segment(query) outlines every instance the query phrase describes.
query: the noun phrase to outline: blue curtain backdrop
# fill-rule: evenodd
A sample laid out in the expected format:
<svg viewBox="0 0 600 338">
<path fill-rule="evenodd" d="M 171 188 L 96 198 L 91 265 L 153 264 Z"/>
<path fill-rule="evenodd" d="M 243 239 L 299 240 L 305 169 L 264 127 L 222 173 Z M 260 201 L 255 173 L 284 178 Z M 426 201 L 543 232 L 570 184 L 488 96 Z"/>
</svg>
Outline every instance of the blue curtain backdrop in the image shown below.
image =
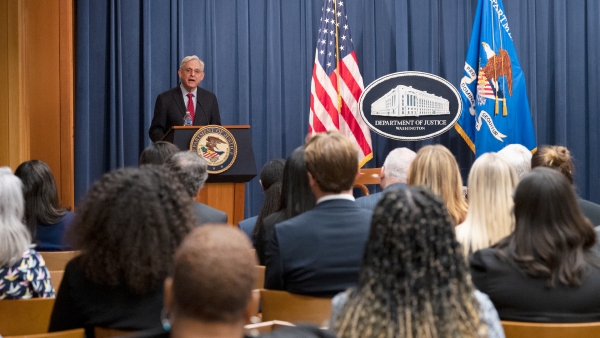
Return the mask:
<svg viewBox="0 0 600 338">
<path fill-rule="evenodd" d="M 114 168 L 137 165 L 140 152 L 151 143 L 147 135 L 157 94 L 178 84 L 176 72 L 180 61 L 185 55 L 197 54 L 206 64 L 206 76 L 201 86 L 217 94 L 223 125 L 250 124 L 258 169 L 270 159 L 287 156 L 293 149 L 302 144 L 307 131 L 310 85 L 322 0 L 125 0 L 91 1 L 76 1 L 76 105 L 75 128 L 75 198 L 81 199 L 93 181 Z M 533 121 L 538 145 L 557 144 L 568 146 L 576 161 L 576 184 L 582 197 L 600 203 L 600 155 L 598 151 L 600 123 L 600 0 L 503 0 L 506 13 L 521 65 L 525 74 Z M 477 0 L 346 0 L 345 5 L 365 86 L 379 77 L 393 72 L 412 70 L 434 73 L 458 86 L 462 74 Z M 388 140 L 372 132 L 375 157 L 366 167 L 380 167 L 390 149 L 400 146 L 417 149 L 425 144 L 442 143 L 457 156 L 464 178 L 475 156 L 454 129 L 443 135 L 423 142 L 404 142 Z M 263 201 L 257 177 L 246 186 L 246 215 L 256 215 Z"/>
</svg>

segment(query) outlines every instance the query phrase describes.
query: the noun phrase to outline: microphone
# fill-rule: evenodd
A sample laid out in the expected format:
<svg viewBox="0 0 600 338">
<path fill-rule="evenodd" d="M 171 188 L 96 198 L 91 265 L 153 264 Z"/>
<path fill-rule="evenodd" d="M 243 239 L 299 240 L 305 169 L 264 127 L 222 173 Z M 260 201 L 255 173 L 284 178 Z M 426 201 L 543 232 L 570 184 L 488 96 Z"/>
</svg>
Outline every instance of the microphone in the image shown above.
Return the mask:
<svg viewBox="0 0 600 338">
<path fill-rule="evenodd" d="M 203 108 L 203 107 L 199 100 L 197 100 L 197 103 L 199 107 L 200 107 L 202 111 L 206 121 L 206 125 L 209 125 L 210 123 L 210 121 L 209 121 L 205 111 Z"/>
</svg>

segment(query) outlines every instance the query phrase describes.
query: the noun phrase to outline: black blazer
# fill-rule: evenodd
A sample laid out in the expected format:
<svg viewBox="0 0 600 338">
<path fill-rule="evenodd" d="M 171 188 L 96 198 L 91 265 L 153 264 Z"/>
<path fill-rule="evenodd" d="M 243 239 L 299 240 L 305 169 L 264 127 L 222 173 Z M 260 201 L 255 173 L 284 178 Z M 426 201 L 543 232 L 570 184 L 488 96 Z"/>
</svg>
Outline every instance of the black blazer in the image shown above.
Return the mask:
<svg viewBox="0 0 600 338">
<path fill-rule="evenodd" d="M 490 248 L 476 251 L 470 260 L 472 279 L 476 287 L 482 292 L 487 294 L 494 304 L 501 319 L 505 320 L 535 322 L 589 322 L 600 321 L 600 267 L 589 266 L 580 286 L 570 287 L 557 283 L 553 288 L 546 287 L 546 280 L 530 277 L 521 272 L 514 262 L 507 262 L 496 256 L 494 249 Z"/>
<path fill-rule="evenodd" d="M 158 95 L 156 100 L 153 119 L 149 131 L 149 136 L 153 142 L 160 141 L 172 126 L 182 126 L 184 122 L 183 119 L 186 112 L 186 108 L 184 104 L 183 96 L 180 85 Z M 221 125 L 220 114 L 217 100 L 214 94 L 204 89 L 197 87 L 197 101 L 194 121 L 193 125 L 200 126 L 212 124 L 213 125 Z"/>
<path fill-rule="evenodd" d="M 365 244 L 368 238 L 372 212 L 358 207 L 354 201 L 339 199 L 321 202 L 313 209 L 281 223 L 275 225 L 275 232 L 267 246 L 265 253 L 266 265 L 265 288 L 283 290 L 293 293 L 321 297 L 331 297 L 357 284 Z"/>
</svg>

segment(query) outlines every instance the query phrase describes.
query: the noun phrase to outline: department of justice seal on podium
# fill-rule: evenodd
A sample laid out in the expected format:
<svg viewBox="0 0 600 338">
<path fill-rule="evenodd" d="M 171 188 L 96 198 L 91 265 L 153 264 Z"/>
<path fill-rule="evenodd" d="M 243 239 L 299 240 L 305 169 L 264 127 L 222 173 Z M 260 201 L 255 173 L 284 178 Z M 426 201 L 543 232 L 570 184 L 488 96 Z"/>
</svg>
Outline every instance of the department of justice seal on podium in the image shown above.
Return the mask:
<svg viewBox="0 0 600 338">
<path fill-rule="evenodd" d="M 196 152 L 204 158 L 208 165 L 208 173 L 213 174 L 221 173 L 229 169 L 234 162 L 237 156 L 237 144 L 232 134 L 224 127 L 216 125 L 209 125 L 199 129 L 193 136 L 190 143 L 190 150 Z"/>
</svg>

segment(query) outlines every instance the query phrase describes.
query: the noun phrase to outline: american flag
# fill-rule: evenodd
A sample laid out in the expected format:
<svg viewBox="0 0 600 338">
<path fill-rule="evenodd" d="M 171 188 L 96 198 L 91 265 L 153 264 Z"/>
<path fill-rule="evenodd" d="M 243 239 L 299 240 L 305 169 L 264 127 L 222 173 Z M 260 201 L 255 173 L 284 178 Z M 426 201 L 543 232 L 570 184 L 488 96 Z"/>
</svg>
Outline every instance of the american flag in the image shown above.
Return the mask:
<svg viewBox="0 0 600 338">
<path fill-rule="evenodd" d="M 359 115 L 358 101 L 364 89 L 363 81 L 359 69 L 345 10 L 344 1 L 336 0 L 325 0 L 319 30 L 314 67 L 312 72 L 309 130 L 310 135 L 317 133 L 337 129 L 356 143 L 360 150 L 359 155 L 360 167 L 373 157 L 371 142 L 370 131 L 366 124 Z"/>
</svg>

